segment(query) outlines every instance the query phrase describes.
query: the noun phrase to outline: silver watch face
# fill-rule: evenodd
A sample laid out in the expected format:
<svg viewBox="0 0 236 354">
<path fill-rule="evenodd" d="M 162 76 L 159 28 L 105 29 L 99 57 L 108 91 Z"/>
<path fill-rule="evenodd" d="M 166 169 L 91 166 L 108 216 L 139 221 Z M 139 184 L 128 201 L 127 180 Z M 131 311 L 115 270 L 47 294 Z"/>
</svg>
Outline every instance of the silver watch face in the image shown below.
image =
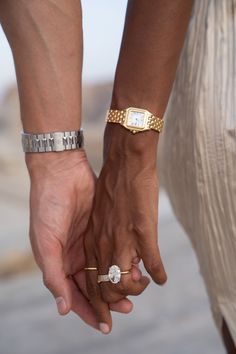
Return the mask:
<svg viewBox="0 0 236 354">
<path fill-rule="evenodd" d="M 130 110 L 128 114 L 127 121 L 126 123 L 128 127 L 138 128 L 139 129 L 143 129 L 145 126 L 145 112 L 140 111 Z"/>
</svg>

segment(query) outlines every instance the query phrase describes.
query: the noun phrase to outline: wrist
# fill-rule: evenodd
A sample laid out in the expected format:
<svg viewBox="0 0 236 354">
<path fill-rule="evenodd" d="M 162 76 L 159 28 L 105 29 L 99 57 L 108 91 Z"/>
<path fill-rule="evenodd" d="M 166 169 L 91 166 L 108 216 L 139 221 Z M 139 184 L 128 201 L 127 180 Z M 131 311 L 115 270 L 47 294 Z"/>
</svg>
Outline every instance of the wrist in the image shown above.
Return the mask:
<svg viewBox="0 0 236 354">
<path fill-rule="evenodd" d="M 104 159 L 107 160 L 107 159 L 116 161 L 119 160 L 129 160 L 135 163 L 146 165 L 149 163 L 156 164 L 157 154 L 157 150 L 159 135 L 158 133 L 152 130 L 147 131 L 134 134 L 118 124 L 112 123 L 107 123 L 105 130 L 104 139 Z"/>
<path fill-rule="evenodd" d="M 59 173 L 72 169 L 79 164 L 87 162 L 86 154 L 84 150 L 80 149 L 81 150 L 70 150 L 59 152 L 35 153 L 25 153 L 25 160 L 26 164 L 29 174 L 30 178 L 44 178 L 48 176 L 55 176 Z"/>
</svg>

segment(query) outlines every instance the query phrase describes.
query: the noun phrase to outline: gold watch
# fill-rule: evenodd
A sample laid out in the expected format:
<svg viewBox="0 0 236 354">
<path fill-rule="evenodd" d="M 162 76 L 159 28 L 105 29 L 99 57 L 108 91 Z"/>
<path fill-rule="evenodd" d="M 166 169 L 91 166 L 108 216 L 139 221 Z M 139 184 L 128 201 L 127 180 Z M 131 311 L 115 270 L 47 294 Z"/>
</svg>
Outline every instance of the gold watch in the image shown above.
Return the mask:
<svg viewBox="0 0 236 354">
<path fill-rule="evenodd" d="M 160 118 L 154 115 L 148 111 L 143 109 L 132 107 L 130 107 L 123 110 L 116 110 L 112 109 L 108 110 L 106 118 L 106 122 L 116 123 L 120 124 L 130 131 L 135 134 L 135 133 L 150 130 L 154 130 L 160 133 L 163 127 L 164 121 Z"/>
</svg>

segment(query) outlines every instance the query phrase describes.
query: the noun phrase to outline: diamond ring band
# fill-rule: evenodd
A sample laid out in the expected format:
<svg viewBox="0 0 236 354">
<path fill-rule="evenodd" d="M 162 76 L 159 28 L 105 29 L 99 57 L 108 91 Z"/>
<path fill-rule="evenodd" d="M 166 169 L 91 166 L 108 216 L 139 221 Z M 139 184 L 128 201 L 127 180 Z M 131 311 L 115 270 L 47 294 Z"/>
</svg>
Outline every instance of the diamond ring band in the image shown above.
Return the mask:
<svg viewBox="0 0 236 354">
<path fill-rule="evenodd" d="M 98 283 L 111 281 L 110 282 L 114 284 L 115 284 L 119 283 L 121 279 L 121 275 L 129 274 L 131 271 L 132 270 L 121 271 L 120 267 L 116 265 L 112 265 L 109 269 L 108 274 L 102 274 L 98 275 L 98 280 L 97 278 Z M 89 271 L 96 271 L 98 270 L 97 267 L 85 267 L 84 270 Z"/>
<path fill-rule="evenodd" d="M 131 272 L 130 270 L 122 271 L 121 270 L 117 265 L 112 265 L 109 269 L 108 274 L 98 275 L 98 283 L 110 281 L 111 283 L 115 284 L 119 283 L 121 279 L 121 275 L 128 274 Z"/>
</svg>

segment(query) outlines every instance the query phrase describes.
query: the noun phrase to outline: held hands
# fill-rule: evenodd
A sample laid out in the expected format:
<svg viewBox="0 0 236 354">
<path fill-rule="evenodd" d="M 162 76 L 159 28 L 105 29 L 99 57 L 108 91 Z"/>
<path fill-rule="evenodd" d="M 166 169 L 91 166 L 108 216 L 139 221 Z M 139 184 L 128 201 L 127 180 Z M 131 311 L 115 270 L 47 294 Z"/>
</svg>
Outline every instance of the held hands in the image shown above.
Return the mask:
<svg viewBox="0 0 236 354">
<path fill-rule="evenodd" d="M 89 165 L 84 151 L 68 151 L 57 154 L 27 154 L 26 161 L 31 181 L 30 204 L 30 238 L 36 261 L 42 271 L 44 283 L 56 299 L 59 313 L 63 315 L 71 310 L 78 314 L 86 323 L 106 333 L 111 332 L 112 322 L 110 310 L 126 313 L 131 312 L 132 304 L 126 297 L 130 295 L 140 295 L 149 284 L 149 279 L 141 273 L 137 263 L 142 259 L 146 269 L 157 284 L 163 284 L 166 280 L 166 274 L 161 259 L 157 242 L 157 219 L 158 183 L 156 164 L 157 133 L 151 131 L 147 133 L 134 136 L 122 127 L 115 124 L 107 125 L 104 144 L 104 165 L 97 181 Z M 98 283 L 98 275 L 107 274 L 111 265 L 118 265 L 122 271 L 130 270 L 129 274 L 123 274 L 119 283 L 104 282 Z M 97 267 L 98 271 L 84 271 L 84 267 Z"/>
<path fill-rule="evenodd" d="M 84 150 L 47 154 L 26 154 L 26 162 L 31 180 L 30 203 L 30 238 L 36 261 L 42 271 L 44 283 L 52 293 L 57 303 L 59 313 L 63 315 L 72 310 L 76 313 L 88 324 L 98 329 L 99 325 L 94 311 L 88 300 L 84 268 L 85 264 L 85 257 L 83 244 L 84 234 L 92 207 L 95 185 L 95 177 L 87 161 Z M 110 310 L 126 313 L 132 309 L 132 303 L 126 299 L 108 305 Z"/>
</svg>

